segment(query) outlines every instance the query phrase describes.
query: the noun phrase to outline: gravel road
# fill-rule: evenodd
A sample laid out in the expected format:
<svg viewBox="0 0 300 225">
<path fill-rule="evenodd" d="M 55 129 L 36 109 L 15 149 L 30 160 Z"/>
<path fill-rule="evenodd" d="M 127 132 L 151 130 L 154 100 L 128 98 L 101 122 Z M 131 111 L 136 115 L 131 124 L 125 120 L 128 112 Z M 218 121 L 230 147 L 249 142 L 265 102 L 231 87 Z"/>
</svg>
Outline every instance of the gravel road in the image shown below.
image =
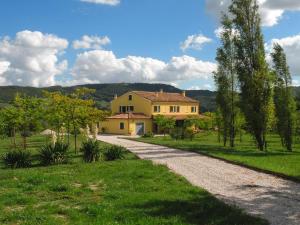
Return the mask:
<svg viewBox="0 0 300 225">
<path fill-rule="evenodd" d="M 178 174 L 185 177 L 188 181 L 194 185 L 205 189 L 218 198 L 229 204 L 238 206 L 240 208 L 244 209 L 247 213 L 267 219 L 273 225 L 300 225 L 300 184 L 289 181 L 267 174 L 258 172 L 242 167 L 195 153 L 183 151 L 166 147 L 138 142 L 131 140 L 123 139 L 117 136 L 98 136 L 98 139 L 108 143 L 120 145 L 125 147 L 142 159 L 150 160 L 155 163 L 165 165 L 173 171 Z"/>
</svg>

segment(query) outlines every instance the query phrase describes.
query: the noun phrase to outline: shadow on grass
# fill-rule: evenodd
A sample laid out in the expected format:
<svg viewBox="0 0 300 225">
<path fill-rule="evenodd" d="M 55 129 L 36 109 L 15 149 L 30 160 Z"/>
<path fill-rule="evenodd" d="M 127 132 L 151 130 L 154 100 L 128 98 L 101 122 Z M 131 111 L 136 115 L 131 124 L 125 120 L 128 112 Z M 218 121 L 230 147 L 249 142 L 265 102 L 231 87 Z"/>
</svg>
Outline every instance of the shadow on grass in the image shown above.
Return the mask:
<svg viewBox="0 0 300 225">
<path fill-rule="evenodd" d="M 183 200 L 156 200 L 134 205 L 135 208 L 142 211 L 142 212 L 151 217 L 170 218 L 176 217 L 181 221 L 185 223 L 199 225 L 205 225 L 209 224 L 214 225 L 264 225 L 269 223 L 262 219 L 249 216 L 244 213 L 239 209 L 228 206 L 213 197 L 207 194 L 200 195 L 191 199 Z"/>
</svg>

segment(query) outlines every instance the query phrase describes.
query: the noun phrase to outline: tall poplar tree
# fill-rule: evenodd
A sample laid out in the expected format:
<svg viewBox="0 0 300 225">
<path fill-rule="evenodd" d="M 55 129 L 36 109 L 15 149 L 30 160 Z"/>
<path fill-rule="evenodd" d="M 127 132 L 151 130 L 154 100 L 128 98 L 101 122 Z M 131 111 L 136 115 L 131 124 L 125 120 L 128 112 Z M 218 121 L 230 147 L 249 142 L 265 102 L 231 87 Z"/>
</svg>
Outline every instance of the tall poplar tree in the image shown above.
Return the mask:
<svg viewBox="0 0 300 225">
<path fill-rule="evenodd" d="M 235 53 L 236 55 L 236 48 L 234 42 L 235 35 L 235 31 L 232 26 L 232 21 L 227 17 L 229 16 L 224 15 L 222 21 L 222 32 L 220 36 L 222 45 L 217 51 L 217 55 L 216 59 L 218 63 L 218 69 L 214 76 L 215 81 L 217 88 L 217 94 L 216 101 L 221 113 L 222 119 L 222 126 L 224 146 L 226 146 L 228 135 L 230 140 L 230 146 L 234 147 L 235 138 L 236 134 L 236 125 L 237 103 L 238 99 L 237 90 L 238 85 L 237 85 L 236 62 Z"/>
<path fill-rule="evenodd" d="M 270 111 L 272 107 L 272 77 L 265 59 L 264 41 L 261 29 L 261 21 L 259 13 L 259 8 L 256 0 L 233 0 L 230 10 L 233 20 L 234 28 L 238 34 L 238 37 L 235 42 L 237 50 L 237 67 L 236 67 L 239 80 L 241 95 L 241 106 L 248 126 L 257 143 L 258 148 L 261 150 L 266 150 L 267 146 L 266 141 L 266 134 L 268 127 Z"/>
<path fill-rule="evenodd" d="M 279 44 L 275 44 L 273 50 L 271 54 L 273 62 L 273 68 L 275 76 L 274 101 L 275 105 L 275 109 L 277 120 L 277 128 L 283 144 L 287 149 L 288 151 L 292 151 L 293 136 L 293 132 L 295 119 L 296 103 L 293 95 L 291 85 L 292 87 L 292 81 L 288 65 L 287 64 L 286 56 L 283 49 Z"/>
</svg>

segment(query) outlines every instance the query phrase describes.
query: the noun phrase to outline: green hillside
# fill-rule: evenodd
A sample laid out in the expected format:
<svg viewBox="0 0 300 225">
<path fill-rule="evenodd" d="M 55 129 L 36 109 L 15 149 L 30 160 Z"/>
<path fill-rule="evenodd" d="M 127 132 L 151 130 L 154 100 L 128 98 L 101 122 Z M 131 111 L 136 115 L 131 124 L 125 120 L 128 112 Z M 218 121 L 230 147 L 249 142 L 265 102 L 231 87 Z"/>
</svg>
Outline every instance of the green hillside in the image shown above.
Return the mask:
<svg viewBox="0 0 300 225">
<path fill-rule="evenodd" d="M 13 86 L 4 86 L 0 87 L 0 107 L 10 102 L 14 97 L 18 93 L 23 93 L 30 96 L 34 96 L 41 97 L 44 90 L 51 91 L 60 91 L 64 93 L 70 93 L 75 89 L 79 87 L 85 87 L 97 90 L 96 91 L 93 97 L 95 98 L 98 107 L 102 109 L 109 109 L 109 102 L 114 98 L 114 94 L 121 95 L 129 91 L 137 90 L 138 91 L 158 91 L 162 89 L 166 92 L 177 92 L 179 93 L 183 91 L 179 89 L 170 85 L 162 84 L 157 84 L 135 83 L 131 84 L 125 83 L 119 84 L 94 84 L 66 87 L 57 86 L 44 88 L 25 87 Z M 201 105 L 201 112 L 214 111 L 216 107 L 215 104 L 215 92 L 210 91 L 198 90 L 191 90 L 186 92 L 187 96 L 191 97 L 200 101 Z"/>
</svg>

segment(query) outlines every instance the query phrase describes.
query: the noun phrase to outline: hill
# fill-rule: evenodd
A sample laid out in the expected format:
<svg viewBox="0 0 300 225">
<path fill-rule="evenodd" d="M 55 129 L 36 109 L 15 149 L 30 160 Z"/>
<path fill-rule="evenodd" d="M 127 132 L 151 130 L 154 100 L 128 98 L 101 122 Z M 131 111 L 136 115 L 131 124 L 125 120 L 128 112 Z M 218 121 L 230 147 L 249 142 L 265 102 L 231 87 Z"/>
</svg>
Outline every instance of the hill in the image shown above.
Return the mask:
<svg viewBox="0 0 300 225">
<path fill-rule="evenodd" d="M 114 94 L 121 95 L 129 91 L 158 91 L 162 89 L 166 92 L 172 92 L 179 93 L 183 91 L 177 88 L 170 85 L 162 84 L 131 83 L 119 83 L 117 84 L 91 84 L 75 86 L 67 87 L 56 86 L 43 88 L 26 87 L 14 86 L 4 86 L 0 87 L 0 106 L 5 105 L 13 100 L 14 96 L 18 93 L 25 94 L 31 96 L 42 97 L 43 90 L 50 91 L 59 91 L 66 94 L 70 93 L 76 89 L 76 88 L 83 87 L 91 88 L 97 90 L 93 96 L 96 101 L 98 107 L 102 109 L 109 109 L 109 103 L 114 98 Z M 186 95 L 199 101 L 200 101 L 201 109 L 202 112 L 210 111 L 214 111 L 216 109 L 215 100 L 215 92 L 204 90 L 186 90 Z"/>
</svg>

